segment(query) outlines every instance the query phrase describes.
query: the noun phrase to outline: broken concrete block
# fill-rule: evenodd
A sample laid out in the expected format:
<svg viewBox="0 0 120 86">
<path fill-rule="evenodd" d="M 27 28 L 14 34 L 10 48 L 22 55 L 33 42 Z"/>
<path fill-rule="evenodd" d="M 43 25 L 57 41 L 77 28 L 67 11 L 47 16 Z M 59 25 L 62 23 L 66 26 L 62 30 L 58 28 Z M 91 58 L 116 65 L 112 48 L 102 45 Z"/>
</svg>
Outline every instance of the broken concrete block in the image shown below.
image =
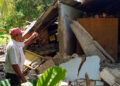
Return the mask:
<svg viewBox="0 0 120 86">
<path fill-rule="evenodd" d="M 87 72 L 90 79 L 91 80 L 101 80 L 99 75 L 100 71 L 99 69 L 100 67 L 100 58 L 97 56 L 90 56 L 88 57 L 87 57 L 85 62 L 83 64 L 80 71 L 79 76 L 77 76 L 78 72 L 79 66 L 82 60 L 82 58 L 78 57 L 76 57 L 65 63 L 61 64 L 60 63 L 60 67 L 62 67 L 66 69 L 67 71 L 66 79 L 71 81 L 75 81 L 73 80 L 84 78 L 85 80 L 85 73 Z M 100 82 L 96 82 L 96 85 L 102 85 L 104 84 Z"/>
<path fill-rule="evenodd" d="M 2 62 L 0 65 L 0 71 L 3 71 L 4 67 L 4 64 Z"/>
<path fill-rule="evenodd" d="M 120 77 L 119 79 L 120 75 L 120 70 L 116 69 L 106 68 L 104 68 L 100 74 L 100 77 L 107 83 L 111 86 L 120 86 Z"/>
<path fill-rule="evenodd" d="M 5 73 L 4 72 L 0 72 L 0 80 L 4 80 L 5 78 Z"/>
<path fill-rule="evenodd" d="M 43 74 L 38 74 L 37 76 L 38 80 Z"/>
<path fill-rule="evenodd" d="M 52 59 L 48 60 L 43 64 L 39 66 L 36 70 L 38 71 L 38 74 L 40 74 L 44 72 L 49 68 L 55 65 Z"/>
<path fill-rule="evenodd" d="M 58 65 L 66 62 L 73 58 L 73 56 L 68 56 L 64 53 L 65 54 L 59 53 L 57 53 L 53 58 L 53 60 L 56 66 L 57 65 Z"/>
<path fill-rule="evenodd" d="M 60 86 L 69 86 L 69 83 L 67 82 L 62 81 L 59 85 Z"/>
<path fill-rule="evenodd" d="M 77 86 L 87 86 L 86 83 L 86 81 L 82 81 L 84 82 L 77 82 Z M 97 86 L 95 85 L 96 81 L 90 81 L 90 86 Z"/>
<path fill-rule="evenodd" d="M 62 80 L 58 86 L 69 86 L 69 81 L 65 79 L 63 81 Z"/>
<path fill-rule="evenodd" d="M 35 70 L 30 70 L 28 74 L 25 76 L 27 80 L 37 80 L 37 72 L 36 74 Z"/>
<path fill-rule="evenodd" d="M 24 82 L 26 83 L 22 83 L 21 86 L 33 86 L 31 82 Z"/>
</svg>

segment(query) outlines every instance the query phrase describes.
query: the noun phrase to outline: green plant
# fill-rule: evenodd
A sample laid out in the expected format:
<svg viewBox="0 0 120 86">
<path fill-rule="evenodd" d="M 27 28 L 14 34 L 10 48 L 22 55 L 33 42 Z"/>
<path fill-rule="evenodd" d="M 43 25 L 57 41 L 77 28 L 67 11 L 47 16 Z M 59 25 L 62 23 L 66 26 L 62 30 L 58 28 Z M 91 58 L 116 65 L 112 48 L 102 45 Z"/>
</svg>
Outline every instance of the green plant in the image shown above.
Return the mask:
<svg viewBox="0 0 120 86">
<path fill-rule="evenodd" d="M 31 82 L 33 86 L 36 86 L 37 81 L 35 80 L 29 80 L 29 82 Z"/>
<path fill-rule="evenodd" d="M 45 72 L 44 73 L 40 78 L 37 83 L 37 86 L 57 86 L 60 82 L 60 81 L 64 79 L 66 75 L 66 70 L 63 68 L 56 66 L 54 66 L 50 68 Z"/>
<path fill-rule="evenodd" d="M 46 7 L 47 7 L 55 0 L 42 0 Z"/>
<path fill-rule="evenodd" d="M 0 17 L 6 17 L 12 13 L 14 9 L 14 0 L 0 0 L 0 15 L 1 13 Z"/>
<path fill-rule="evenodd" d="M 2 45 L 6 45 L 10 40 L 10 35 L 6 34 L 1 34 L 0 32 L 0 47 Z"/>
<path fill-rule="evenodd" d="M 0 0 L 0 28 L 5 28 L 9 33 L 9 30 L 15 27 L 21 27 L 19 28 L 25 27 L 28 23 L 27 21 L 31 22 L 37 19 L 44 11 L 46 7 L 42 0 Z"/>
<path fill-rule="evenodd" d="M 0 86 L 12 86 L 10 84 L 10 80 L 9 79 L 5 79 L 5 80 L 0 81 Z"/>
<path fill-rule="evenodd" d="M 38 86 L 58 86 L 58 85 L 60 82 L 61 81 L 65 78 L 66 74 L 66 70 L 63 68 L 56 66 L 54 66 L 50 68 L 45 72 L 43 74 L 38 81 L 37 84 L 37 85 L 36 84 L 36 83 L 33 79 L 33 81 L 29 81 L 33 84 L 33 86 L 35 86 L 35 85 Z M 0 81 L 0 86 L 10 86 L 10 84 L 8 80 L 6 81 L 5 79 L 4 81 Z M 5 85 L 1 85 L 1 83 L 3 84 Z M 28 86 L 27 84 L 26 86 Z"/>
</svg>

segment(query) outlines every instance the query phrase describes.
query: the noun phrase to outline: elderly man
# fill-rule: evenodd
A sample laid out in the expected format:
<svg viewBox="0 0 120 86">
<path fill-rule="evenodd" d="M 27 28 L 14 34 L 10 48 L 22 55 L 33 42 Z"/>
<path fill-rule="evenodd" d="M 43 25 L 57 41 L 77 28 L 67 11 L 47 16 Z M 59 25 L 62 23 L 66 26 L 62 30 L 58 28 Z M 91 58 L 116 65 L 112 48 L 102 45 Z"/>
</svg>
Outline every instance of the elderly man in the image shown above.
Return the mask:
<svg viewBox="0 0 120 86">
<path fill-rule="evenodd" d="M 7 50 L 6 59 L 5 66 L 6 78 L 10 79 L 11 86 L 20 86 L 22 80 L 22 84 L 23 83 L 27 81 L 24 76 L 22 72 L 23 72 L 23 67 L 25 59 L 24 53 L 23 51 L 23 47 L 24 47 L 30 44 L 31 41 L 39 35 L 35 32 L 25 41 L 23 43 L 23 39 L 21 30 L 18 28 L 13 28 L 15 29 L 11 29 L 10 32 L 11 40 L 7 46 Z"/>
</svg>

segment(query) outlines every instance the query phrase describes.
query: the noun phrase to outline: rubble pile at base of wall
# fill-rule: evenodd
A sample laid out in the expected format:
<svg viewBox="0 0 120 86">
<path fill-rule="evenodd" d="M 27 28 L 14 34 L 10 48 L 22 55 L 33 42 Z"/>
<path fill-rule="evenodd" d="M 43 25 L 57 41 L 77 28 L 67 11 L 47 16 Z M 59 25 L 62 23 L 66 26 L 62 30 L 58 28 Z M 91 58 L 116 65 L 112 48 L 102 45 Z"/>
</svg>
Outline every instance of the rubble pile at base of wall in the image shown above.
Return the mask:
<svg viewBox="0 0 120 86">
<path fill-rule="evenodd" d="M 0 61 L 0 80 L 4 80 L 5 78 L 4 65 L 3 61 L 2 64 Z"/>
</svg>

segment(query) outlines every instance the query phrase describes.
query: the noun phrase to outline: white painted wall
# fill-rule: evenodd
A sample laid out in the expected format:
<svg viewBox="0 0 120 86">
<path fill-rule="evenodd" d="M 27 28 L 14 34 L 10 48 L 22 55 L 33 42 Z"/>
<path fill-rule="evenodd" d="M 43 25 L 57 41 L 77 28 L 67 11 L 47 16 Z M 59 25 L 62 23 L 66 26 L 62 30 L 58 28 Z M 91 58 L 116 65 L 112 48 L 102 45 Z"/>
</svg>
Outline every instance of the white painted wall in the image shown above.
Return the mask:
<svg viewBox="0 0 120 86">
<path fill-rule="evenodd" d="M 96 80 L 100 80 L 100 74 L 99 76 L 100 70 L 100 58 L 97 56 L 93 56 L 87 57 L 85 63 L 83 64 L 81 69 L 79 73 L 79 76 L 77 76 L 78 72 L 78 69 L 80 64 L 82 60 L 78 55 L 77 57 L 74 57 L 76 58 L 69 60 L 71 61 L 65 62 L 67 63 L 60 64 L 60 67 L 62 67 L 66 69 L 67 71 L 66 79 L 72 81 L 76 80 L 74 79 L 79 79 L 84 78 L 85 80 L 85 75 L 86 71 L 89 77 L 89 79 Z M 97 82 L 96 84 L 98 85 L 102 85 L 104 83 Z"/>
</svg>

